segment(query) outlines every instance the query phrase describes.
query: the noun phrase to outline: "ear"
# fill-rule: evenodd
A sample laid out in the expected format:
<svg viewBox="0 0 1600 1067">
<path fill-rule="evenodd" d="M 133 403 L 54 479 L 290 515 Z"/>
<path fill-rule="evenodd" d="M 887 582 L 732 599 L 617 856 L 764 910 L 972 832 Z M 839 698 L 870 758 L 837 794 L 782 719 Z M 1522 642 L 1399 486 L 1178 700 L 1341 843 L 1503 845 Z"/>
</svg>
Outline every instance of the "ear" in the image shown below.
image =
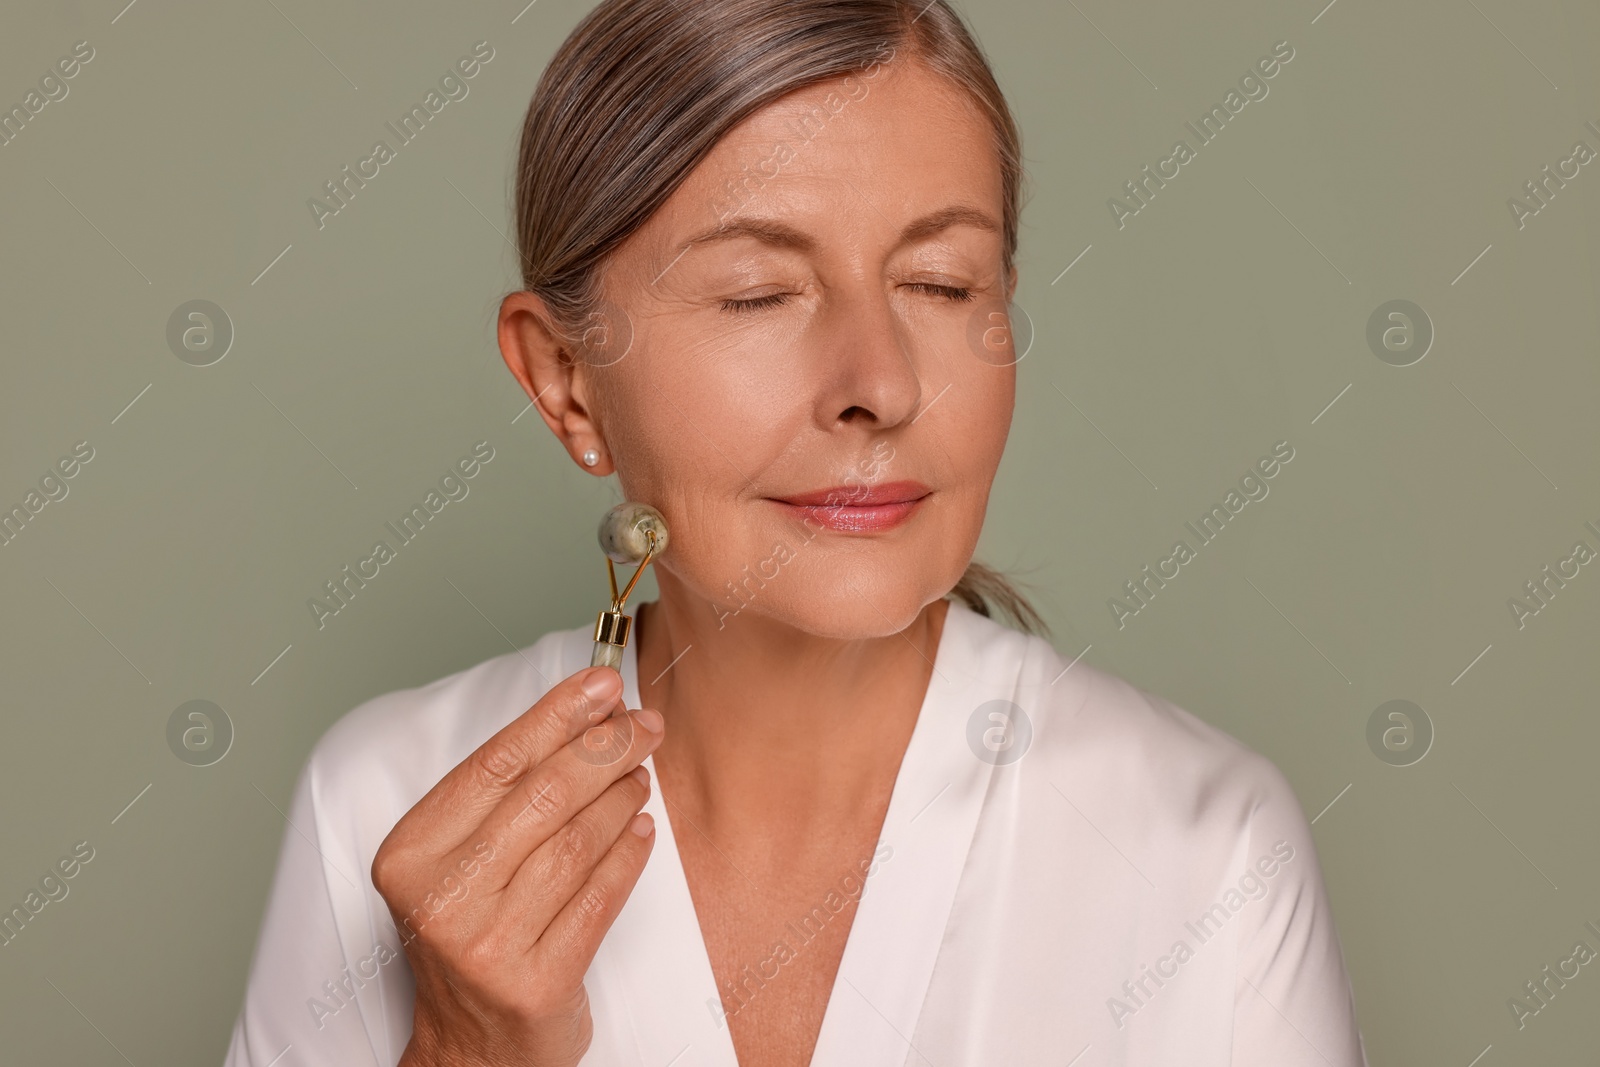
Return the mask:
<svg viewBox="0 0 1600 1067">
<path fill-rule="evenodd" d="M 588 384 L 566 338 L 562 335 L 542 298 L 526 290 L 506 295 L 500 307 L 497 334 L 503 358 L 548 427 L 584 471 L 603 477 L 613 472 L 614 467 L 588 393 Z M 589 448 L 600 452 L 599 462 L 593 466 L 584 465 L 581 457 Z"/>
</svg>

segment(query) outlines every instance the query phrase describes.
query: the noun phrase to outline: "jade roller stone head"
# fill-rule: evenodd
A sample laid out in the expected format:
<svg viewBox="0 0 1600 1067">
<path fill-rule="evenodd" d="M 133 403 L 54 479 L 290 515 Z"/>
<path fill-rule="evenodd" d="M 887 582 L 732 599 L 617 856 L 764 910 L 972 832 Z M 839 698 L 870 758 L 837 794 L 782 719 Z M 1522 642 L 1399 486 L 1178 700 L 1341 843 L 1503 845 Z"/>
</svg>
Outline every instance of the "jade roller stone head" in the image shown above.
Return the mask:
<svg viewBox="0 0 1600 1067">
<path fill-rule="evenodd" d="M 602 519 L 598 532 L 600 547 L 606 557 L 612 597 L 610 609 L 598 613 L 591 666 L 610 666 L 620 670 L 623 654 L 631 629 L 632 617 L 623 613 L 624 606 L 646 565 L 666 549 L 668 542 L 668 530 L 663 516 L 654 508 L 637 502 L 625 502 L 610 509 Z M 624 590 L 618 592 L 614 564 L 638 564 L 638 568 Z"/>
<path fill-rule="evenodd" d="M 652 549 L 650 534 L 654 534 L 653 555 L 658 556 L 667 548 L 668 530 L 663 516 L 654 508 L 641 503 L 624 502 L 610 509 L 600 523 L 598 534 L 601 549 L 612 562 L 623 564 L 640 563 Z"/>
</svg>

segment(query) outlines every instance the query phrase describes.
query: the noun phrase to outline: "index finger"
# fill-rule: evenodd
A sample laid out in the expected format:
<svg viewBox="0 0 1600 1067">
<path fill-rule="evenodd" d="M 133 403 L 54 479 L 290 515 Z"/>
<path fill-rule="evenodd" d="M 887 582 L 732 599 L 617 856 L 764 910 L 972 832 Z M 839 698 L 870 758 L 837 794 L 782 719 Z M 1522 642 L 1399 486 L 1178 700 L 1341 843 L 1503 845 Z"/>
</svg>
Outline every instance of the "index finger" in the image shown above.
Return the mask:
<svg viewBox="0 0 1600 1067">
<path fill-rule="evenodd" d="M 395 829 L 406 837 L 406 843 L 440 855 L 461 843 L 507 793 L 517 785 L 528 772 L 615 711 L 622 711 L 622 682 L 620 674 L 612 667 L 587 667 L 556 684 L 523 713 L 484 742 L 464 760 L 453 768 L 400 820 Z"/>
</svg>

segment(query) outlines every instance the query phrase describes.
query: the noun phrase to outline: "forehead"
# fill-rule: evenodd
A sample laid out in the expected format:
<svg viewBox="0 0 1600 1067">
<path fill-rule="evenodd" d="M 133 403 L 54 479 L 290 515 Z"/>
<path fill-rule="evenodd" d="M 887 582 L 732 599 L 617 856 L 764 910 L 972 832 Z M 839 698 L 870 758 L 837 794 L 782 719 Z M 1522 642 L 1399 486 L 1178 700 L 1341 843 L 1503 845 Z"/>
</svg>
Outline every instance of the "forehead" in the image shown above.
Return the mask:
<svg viewBox="0 0 1600 1067">
<path fill-rule="evenodd" d="M 727 133 L 644 229 L 667 242 L 741 215 L 779 212 L 817 223 L 838 225 L 865 211 L 895 225 L 955 203 L 979 205 L 999 220 L 1004 192 L 991 124 L 964 90 L 916 60 L 897 59 L 879 67 L 874 74 L 831 79 L 787 94 L 753 114 Z M 851 205 L 841 214 L 841 200 Z"/>
</svg>

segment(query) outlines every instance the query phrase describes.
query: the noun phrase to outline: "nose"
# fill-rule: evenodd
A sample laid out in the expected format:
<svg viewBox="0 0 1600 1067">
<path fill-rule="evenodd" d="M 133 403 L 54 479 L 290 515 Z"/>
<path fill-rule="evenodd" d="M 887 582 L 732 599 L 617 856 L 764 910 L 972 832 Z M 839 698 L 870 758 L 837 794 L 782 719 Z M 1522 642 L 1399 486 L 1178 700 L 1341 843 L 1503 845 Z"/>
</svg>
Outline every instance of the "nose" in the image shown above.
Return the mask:
<svg viewBox="0 0 1600 1067">
<path fill-rule="evenodd" d="M 831 293 L 820 340 L 823 351 L 817 355 L 822 364 L 815 405 L 815 419 L 820 429 L 831 432 L 842 426 L 862 426 L 875 433 L 912 420 L 920 408 L 922 385 L 915 356 L 916 348 L 907 324 L 898 316 L 882 288 L 866 284 Z"/>
</svg>

